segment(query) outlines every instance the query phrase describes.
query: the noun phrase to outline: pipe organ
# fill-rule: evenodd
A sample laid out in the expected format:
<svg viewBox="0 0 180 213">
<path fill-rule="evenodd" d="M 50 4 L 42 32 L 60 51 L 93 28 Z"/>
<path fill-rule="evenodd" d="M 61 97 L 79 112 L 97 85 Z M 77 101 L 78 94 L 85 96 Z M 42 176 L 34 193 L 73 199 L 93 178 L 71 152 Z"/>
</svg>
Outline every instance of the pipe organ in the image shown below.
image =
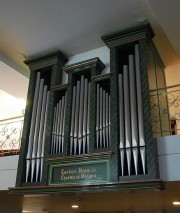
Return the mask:
<svg viewBox="0 0 180 213">
<path fill-rule="evenodd" d="M 36 81 L 34 98 L 33 105 L 31 122 L 29 136 L 28 144 L 28 148 L 26 158 L 26 182 L 30 181 L 31 182 L 36 181 L 34 182 L 41 181 L 42 177 L 43 160 L 44 154 L 45 136 L 46 132 L 47 114 L 47 108 L 49 99 L 49 95 L 48 86 L 44 84 L 44 80 L 45 79 L 41 78 L 40 72 L 38 72 Z"/>
<path fill-rule="evenodd" d="M 124 176 L 125 174 L 125 170 L 127 171 L 127 175 L 131 175 L 132 173 L 135 175 L 142 174 L 146 174 L 146 166 L 145 145 L 143 119 L 141 88 L 140 68 L 139 63 L 139 49 L 138 44 L 135 44 L 134 49 L 134 55 L 128 55 L 128 65 L 123 65 L 122 69 L 122 73 L 118 74 L 119 92 L 119 123 L 120 141 L 119 145 L 120 151 L 121 171 L 121 175 Z"/>
<path fill-rule="evenodd" d="M 96 91 L 97 89 L 97 94 L 96 101 L 97 99 L 96 112 L 96 148 L 102 148 L 109 147 L 110 145 L 110 96 L 109 92 L 98 84 L 97 83 Z"/>
<path fill-rule="evenodd" d="M 150 25 L 141 25 L 135 27 L 102 37 L 103 40 L 110 50 L 110 73 L 102 74 L 101 73 L 105 66 L 99 58 L 94 58 L 69 65 L 65 65 L 68 59 L 62 52 L 58 51 L 45 55 L 26 60 L 25 63 L 30 67 L 31 73 L 28 95 L 28 102 L 26 110 L 22 140 L 22 144 L 17 177 L 16 187 L 12 191 L 20 192 L 28 190 L 36 192 L 40 185 L 42 191 L 47 193 L 49 191 L 83 190 L 84 187 L 89 190 L 96 190 L 109 188 L 130 188 L 134 181 L 138 181 L 136 187 L 154 187 L 161 188 L 161 183 L 158 177 L 158 167 L 155 142 L 152 137 L 150 103 L 148 83 L 148 52 L 152 42 L 153 33 Z M 68 83 L 64 84 L 61 79 L 65 71 L 68 76 Z M 22 186 L 22 191 L 18 188 Z"/>
<path fill-rule="evenodd" d="M 92 83 L 88 82 L 88 78 L 85 78 L 84 75 L 81 75 L 81 79 L 77 81 L 75 86 L 73 86 L 73 92 L 72 113 L 71 121 L 70 140 L 70 155 L 78 155 L 82 154 L 89 153 L 89 121 L 90 101 L 90 88 L 91 84 Z"/>
<path fill-rule="evenodd" d="M 63 95 L 59 101 L 58 99 L 58 101 L 54 108 L 53 125 L 52 132 L 51 149 L 51 154 L 58 153 L 63 153 L 64 137 L 64 132 L 65 116 L 66 100 L 66 93 L 64 96 Z"/>
</svg>

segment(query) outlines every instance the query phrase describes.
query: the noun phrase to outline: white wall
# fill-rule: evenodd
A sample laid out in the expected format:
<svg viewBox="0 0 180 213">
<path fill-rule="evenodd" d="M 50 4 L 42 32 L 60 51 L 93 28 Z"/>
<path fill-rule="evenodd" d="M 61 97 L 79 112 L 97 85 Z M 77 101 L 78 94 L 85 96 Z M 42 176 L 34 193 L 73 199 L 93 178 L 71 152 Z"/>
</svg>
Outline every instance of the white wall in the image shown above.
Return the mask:
<svg viewBox="0 0 180 213">
<path fill-rule="evenodd" d="M 1 61 L 0 62 L 0 77 L 1 75 L 0 82 L 0 120 L 13 117 L 20 116 L 22 115 L 22 112 L 25 108 L 27 94 L 28 86 L 29 79 L 18 72 L 12 68 Z"/>
<path fill-rule="evenodd" d="M 180 169 L 179 165 L 180 161 L 180 135 L 176 135 L 174 136 L 167 136 L 159 138 L 158 138 L 157 142 L 158 146 L 158 154 L 159 162 L 160 176 L 161 180 L 166 181 L 175 181 L 180 180 Z"/>
<path fill-rule="evenodd" d="M 0 157 L 0 190 L 7 190 L 9 186 L 10 187 L 14 187 L 15 186 L 17 171 L 19 155 L 15 155 L 13 156 Z"/>
</svg>

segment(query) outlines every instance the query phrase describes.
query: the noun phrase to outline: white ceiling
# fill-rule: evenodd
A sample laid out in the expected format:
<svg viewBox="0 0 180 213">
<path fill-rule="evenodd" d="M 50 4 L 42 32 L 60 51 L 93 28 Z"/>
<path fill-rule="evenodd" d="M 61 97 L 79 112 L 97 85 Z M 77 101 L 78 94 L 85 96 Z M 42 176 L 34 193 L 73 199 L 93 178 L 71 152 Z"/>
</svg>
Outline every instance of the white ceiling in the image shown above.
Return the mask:
<svg viewBox="0 0 180 213">
<path fill-rule="evenodd" d="M 21 0 L 0 0 L 0 51 L 9 59 L 17 64 L 22 68 L 28 70 L 26 66 L 23 64 L 24 56 L 27 57 L 52 50 L 59 49 L 69 56 L 96 48 L 104 45 L 101 36 L 105 34 L 113 32 L 137 23 L 145 18 L 150 22 L 154 29 L 156 34 L 156 42 L 162 56 L 168 65 L 173 56 L 177 57 L 172 45 L 180 56 L 180 42 L 178 42 L 180 34 L 179 22 L 180 18 L 180 0 L 52 0 L 31 0 L 27 1 Z M 168 37 L 169 41 L 167 40 L 166 36 Z"/>
</svg>

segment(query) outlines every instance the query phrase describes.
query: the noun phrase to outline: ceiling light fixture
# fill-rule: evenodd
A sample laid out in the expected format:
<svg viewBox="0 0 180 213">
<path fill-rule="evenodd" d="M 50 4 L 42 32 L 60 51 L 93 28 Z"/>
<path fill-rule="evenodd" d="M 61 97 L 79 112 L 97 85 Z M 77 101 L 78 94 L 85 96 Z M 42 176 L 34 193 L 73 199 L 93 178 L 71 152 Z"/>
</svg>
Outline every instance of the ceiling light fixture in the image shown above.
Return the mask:
<svg viewBox="0 0 180 213">
<path fill-rule="evenodd" d="M 135 15 L 132 16 L 133 20 L 134 20 L 139 23 L 143 23 L 143 22 L 147 21 L 147 15 L 144 13 L 139 11 L 133 14 Z"/>
<path fill-rule="evenodd" d="M 180 205 L 180 202 L 179 201 L 175 201 L 174 200 L 173 205 Z"/>
<path fill-rule="evenodd" d="M 74 204 L 73 206 L 72 204 L 72 208 L 78 208 L 79 206 Z"/>
</svg>

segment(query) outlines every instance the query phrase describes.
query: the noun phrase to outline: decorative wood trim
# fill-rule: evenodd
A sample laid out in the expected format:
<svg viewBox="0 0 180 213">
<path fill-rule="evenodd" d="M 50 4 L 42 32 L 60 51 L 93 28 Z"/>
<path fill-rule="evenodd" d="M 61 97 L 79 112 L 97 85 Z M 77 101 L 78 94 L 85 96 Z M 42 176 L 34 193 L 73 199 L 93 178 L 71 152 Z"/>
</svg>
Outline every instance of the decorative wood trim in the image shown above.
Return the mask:
<svg viewBox="0 0 180 213">
<path fill-rule="evenodd" d="M 67 89 L 69 85 L 67 84 L 63 84 L 61 85 L 52 86 L 51 88 L 51 91 L 58 91 L 67 90 Z"/>
<path fill-rule="evenodd" d="M 86 161 L 98 159 L 110 158 L 111 157 L 113 153 L 110 151 L 106 152 L 102 152 L 89 154 L 75 155 L 59 157 L 58 156 L 56 157 L 52 156 L 54 157 L 46 157 L 45 160 L 46 163 L 56 162 L 60 162 L 58 161 L 62 162 L 60 163 L 73 162 Z"/>
<path fill-rule="evenodd" d="M 128 43 L 143 39 L 144 38 L 151 38 L 151 40 L 154 36 L 154 33 L 149 23 L 147 23 L 145 24 L 137 25 L 132 27 L 121 30 L 111 34 L 105 35 L 101 37 L 102 39 L 109 48 L 126 44 L 127 43 Z"/>
<path fill-rule="evenodd" d="M 64 192 L 81 191 L 87 191 L 91 190 L 92 192 L 95 191 L 105 191 L 103 190 L 110 191 L 126 190 L 143 189 L 155 189 L 164 190 L 165 188 L 165 183 L 163 182 L 159 179 L 153 179 L 149 180 L 136 180 L 117 182 L 106 182 L 90 183 L 76 184 L 78 183 L 72 184 L 55 185 L 45 186 L 34 186 L 14 187 L 10 187 L 9 189 L 11 194 L 31 194 L 42 193 L 40 194 L 49 193 L 54 193 L 62 191 Z"/>
<path fill-rule="evenodd" d="M 94 76 L 91 78 L 93 79 L 97 82 L 107 80 L 111 78 L 112 74 L 113 73 L 106 73 L 108 74 Z"/>
<path fill-rule="evenodd" d="M 37 56 L 30 57 L 30 59 L 24 61 L 24 63 L 28 65 L 29 66 L 31 71 L 34 71 L 41 68 L 50 66 L 54 64 L 58 64 L 56 63 L 60 60 L 64 65 L 68 60 L 68 57 L 63 54 L 60 50 L 55 51 L 50 53 L 44 54 Z"/>
<path fill-rule="evenodd" d="M 77 71 L 79 71 L 83 69 L 92 68 L 90 67 L 95 66 L 97 70 L 97 71 L 101 72 L 105 67 L 105 66 L 101 60 L 97 57 L 95 58 L 94 58 L 80 62 L 72 64 L 73 65 L 69 65 L 62 67 L 63 71 L 65 71 L 67 73 L 71 73 Z"/>
</svg>

